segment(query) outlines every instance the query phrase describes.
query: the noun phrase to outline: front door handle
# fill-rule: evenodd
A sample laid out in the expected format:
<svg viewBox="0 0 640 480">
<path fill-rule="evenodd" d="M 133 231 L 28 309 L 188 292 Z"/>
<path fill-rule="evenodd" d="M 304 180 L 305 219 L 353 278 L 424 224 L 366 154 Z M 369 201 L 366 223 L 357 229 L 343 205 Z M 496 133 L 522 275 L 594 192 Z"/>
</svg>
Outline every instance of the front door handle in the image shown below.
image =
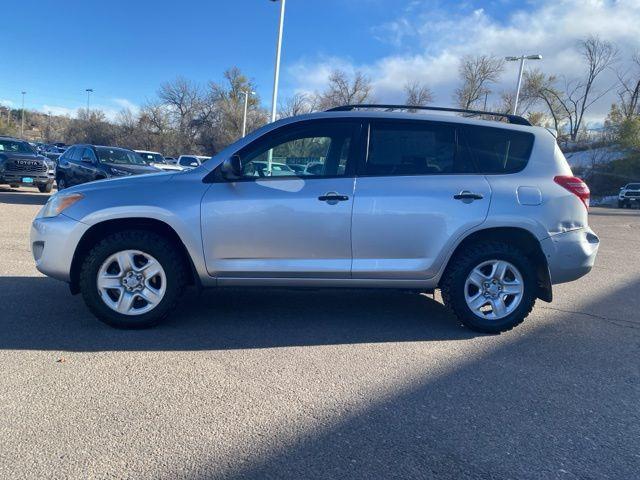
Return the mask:
<svg viewBox="0 0 640 480">
<path fill-rule="evenodd" d="M 480 200 L 484 198 L 482 194 L 475 193 L 465 190 L 464 190 L 459 193 L 454 195 L 453 198 L 457 200 Z"/>
<path fill-rule="evenodd" d="M 339 194 L 336 192 L 328 192 L 327 194 L 319 196 L 317 200 L 326 202 L 330 204 L 335 204 L 341 201 L 346 201 L 350 199 L 347 195 L 343 195 Z"/>
</svg>

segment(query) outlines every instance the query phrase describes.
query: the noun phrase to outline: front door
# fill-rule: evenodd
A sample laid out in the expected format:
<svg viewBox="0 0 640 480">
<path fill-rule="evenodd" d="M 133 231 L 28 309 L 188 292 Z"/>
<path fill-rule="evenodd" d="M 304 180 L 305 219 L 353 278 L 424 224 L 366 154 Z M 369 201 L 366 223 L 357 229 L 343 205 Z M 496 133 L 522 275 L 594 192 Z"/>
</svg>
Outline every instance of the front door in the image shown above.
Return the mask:
<svg viewBox="0 0 640 480">
<path fill-rule="evenodd" d="M 452 124 L 422 121 L 378 120 L 371 122 L 369 129 L 368 153 L 360 168 L 355 191 L 352 232 L 353 252 L 353 278 L 401 279 L 420 280 L 434 276 L 439 268 L 447 245 L 465 231 L 483 222 L 487 215 L 491 196 L 490 186 L 483 175 L 474 174 L 474 167 L 468 155 L 462 153 L 458 147 L 456 126 Z"/>
<path fill-rule="evenodd" d="M 360 127 L 359 123 L 351 121 L 335 121 L 311 120 L 283 126 L 253 142 L 239 152 L 243 167 L 241 179 L 225 180 L 217 168 L 212 175 L 212 184 L 204 196 L 201 208 L 203 241 L 206 263 L 209 274 L 222 280 L 228 278 L 349 278 L 351 265 L 351 219 L 353 200 L 356 142 Z"/>
</svg>

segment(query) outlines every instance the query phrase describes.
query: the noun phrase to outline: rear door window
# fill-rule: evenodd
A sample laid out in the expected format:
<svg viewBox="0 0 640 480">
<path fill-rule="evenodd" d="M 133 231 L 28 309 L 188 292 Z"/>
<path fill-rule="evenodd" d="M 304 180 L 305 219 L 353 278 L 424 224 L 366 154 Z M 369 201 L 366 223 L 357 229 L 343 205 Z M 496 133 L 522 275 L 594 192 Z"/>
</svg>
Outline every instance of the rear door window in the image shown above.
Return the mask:
<svg viewBox="0 0 640 480">
<path fill-rule="evenodd" d="M 474 170 L 467 156 L 460 156 L 457 151 L 456 132 L 455 126 L 450 124 L 421 121 L 373 121 L 370 126 L 369 147 L 367 161 L 364 168 L 364 175 L 371 176 L 406 175 L 428 175 L 470 173 Z"/>
<path fill-rule="evenodd" d="M 465 126 L 463 129 L 465 142 L 468 152 L 476 166 L 479 173 L 488 174 L 502 174 L 519 172 L 525 168 L 529 160 L 534 141 L 534 135 L 527 132 L 498 128 L 474 126 Z"/>
</svg>

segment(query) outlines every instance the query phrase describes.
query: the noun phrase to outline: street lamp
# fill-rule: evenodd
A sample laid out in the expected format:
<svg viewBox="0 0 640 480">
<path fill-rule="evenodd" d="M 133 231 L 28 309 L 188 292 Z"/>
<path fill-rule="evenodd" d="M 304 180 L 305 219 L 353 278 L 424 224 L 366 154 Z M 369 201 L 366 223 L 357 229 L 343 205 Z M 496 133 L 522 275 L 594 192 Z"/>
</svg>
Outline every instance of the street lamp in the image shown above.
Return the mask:
<svg viewBox="0 0 640 480">
<path fill-rule="evenodd" d="M 243 120 L 242 133 L 242 137 L 246 136 L 247 115 L 248 107 L 248 101 L 249 95 L 254 95 L 255 93 L 256 92 L 246 90 L 241 92 L 244 96 L 244 107 Z"/>
<path fill-rule="evenodd" d="M 85 91 L 87 92 L 87 113 L 89 112 L 90 108 L 90 95 L 95 91 L 91 88 L 87 88 Z"/>
<path fill-rule="evenodd" d="M 25 108 L 25 96 L 27 92 L 26 91 L 22 91 L 21 93 L 22 97 L 21 120 L 21 138 L 24 138 L 24 128 Z"/>
<path fill-rule="evenodd" d="M 516 94 L 513 111 L 513 115 L 517 114 L 517 109 L 520 91 L 525 60 L 542 60 L 542 55 L 536 54 L 534 55 L 509 56 L 505 57 L 505 61 L 520 61 L 520 64 L 518 77 Z"/>
</svg>

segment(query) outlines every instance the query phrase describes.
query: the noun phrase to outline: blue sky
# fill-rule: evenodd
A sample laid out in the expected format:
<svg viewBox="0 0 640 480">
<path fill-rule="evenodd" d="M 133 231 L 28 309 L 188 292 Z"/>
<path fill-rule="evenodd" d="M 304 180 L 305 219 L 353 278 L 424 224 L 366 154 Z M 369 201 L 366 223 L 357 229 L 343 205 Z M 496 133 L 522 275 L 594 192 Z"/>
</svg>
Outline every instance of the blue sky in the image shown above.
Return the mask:
<svg viewBox="0 0 640 480">
<path fill-rule="evenodd" d="M 85 88 L 95 89 L 91 104 L 114 112 L 126 105 L 135 106 L 154 96 L 159 84 L 179 75 L 197 81 L 220 80 L 223 70 L 235 64 L 256 81 L 265 106 L 270 102 L 277 19 L 280 5 L 267 0 L 151 1 L 3 0 L 3 12 L 21 12 L 3 23 L 1 48 L 4 61 L 0 83 L 0 101 L 20 106 L 20 90 L 27 90 L 26 107 L 57 112 L 72 111 L 86 104 Z M 457 62 L 465 53 L 517 54 L 522 49 L 535 48 L 545 55 L 545 68 L 568 68 L 576 58 L 570 51 L 574 40 L 595 28 L 623 43 L 638 37 L 625 31 L 628 20 L 636 32 L 640 23 L 640 8 L 637 1 L 580 1 L 564 0 L 529 2 L 503 0 L 454 2 L 407 0 L 287 0 L 281 84 L 282 98 L 295 92 L 321 89 L 331 68 L 337 66 L 348 71 L 362 70 L 373 79 L 377 98 L 391 101 L 400 95 L 404 79 L 424 80 L 435 90 L 437 103 L 450 105 Z M 505 89 L 511 83 L 511 70 L 505 72 Z M 588 19 L 596 14 L 601 22 L 593 25 Z M 608 15 L 614 19 L 612 28 L 606 27 Z"/>
</svg>

